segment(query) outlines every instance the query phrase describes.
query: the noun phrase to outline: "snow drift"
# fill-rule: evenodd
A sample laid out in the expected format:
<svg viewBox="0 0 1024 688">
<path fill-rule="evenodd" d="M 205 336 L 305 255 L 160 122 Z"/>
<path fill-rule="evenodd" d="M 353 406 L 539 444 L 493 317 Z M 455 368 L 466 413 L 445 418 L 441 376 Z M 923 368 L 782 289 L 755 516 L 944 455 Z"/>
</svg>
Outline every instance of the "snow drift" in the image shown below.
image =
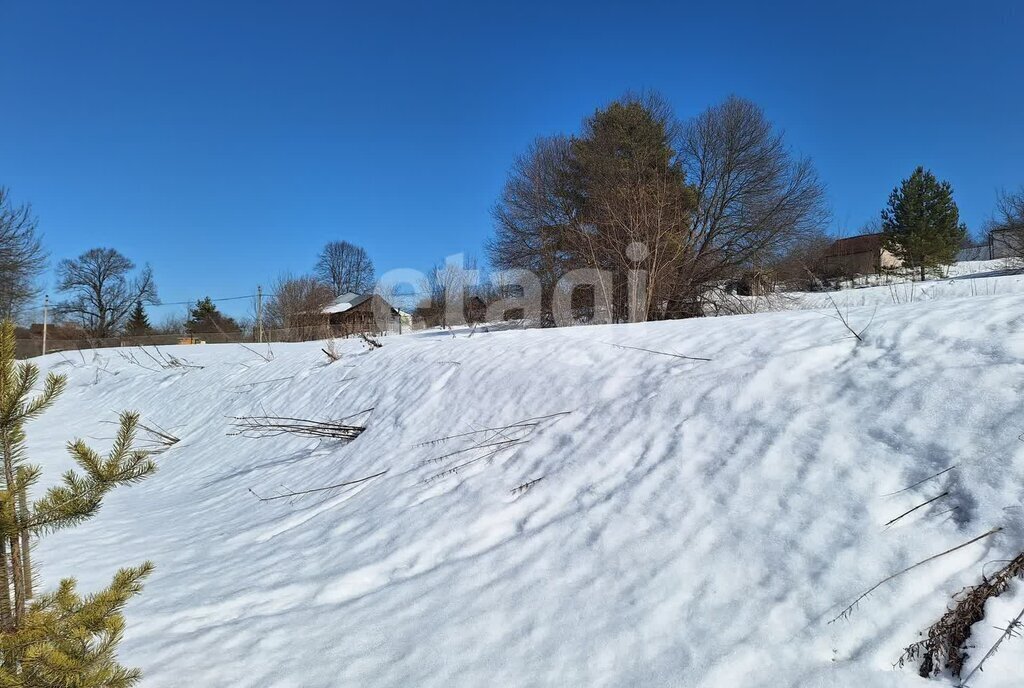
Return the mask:
<svg viewBox="0 0 1024 688">
<path fill-rule="evenodd" d="M 944 612 L 952 594 L 978 580 L 987 561 L 1011 557 L 1024 548 L 1024 411 L 1024 296 L 1010 294 L 849 309 L 851 326 L 868 328 L 859 344 L 828 310 L 543 331 L 428 333 L 384 339 L 379 350 L 352 339 L 340 343 L 341 361 L 328 365 L 319 343 L 274 345 L 272 361 L 235 344 L 163 348 L 200 368 L 143 367 L 111 350 L 42 358 L 42 366 L 69 374 L 69 389 L 51 412 L 30 426 L 30 451 L 52 481 L 70 464 L 62 444 L 77 435 L 101 446 L 119 409 L 133 408 L 182 439 L 159 458 L 160 471 L 145 483 L 112 493 L 94 521 L 41 541 L 37 555 L 50 587 L 60 575 L 77 575 L 84 590 L 102 587 L 117 567 L 152 559 L 158 566 L 144 592 L 129 605 L 121 660 L 145 671 L 145 686 L 924 686 L 914 667 L 892 668 L 904 648 Z M 351 443 L 284 436 L 255 439 L 231 435 L 230 417 L 257 414 L 333 420 L 368 410 L 355 418 L 367 429 Z M 1018 686 L 1024 678 L 1020 641 L 1011 640 L 990 660 L 975 686 Z M 827 623 L 859 594 L 890 574 L 996 527 L 1002 532 L 898 577 L 862 601 L 847 620 Z M 1024 602 L 1014 585 L 978 626 L 976 660 Z M 357 480 L 384 471 L 384 475 L 353 485 L 268 501 L 258 499 Z M 948 489 L 949 495 L 885 527 L 893 517 Z M 910 489 L 887 496 L 955 464 L 955 469 Z"/>
</svg>

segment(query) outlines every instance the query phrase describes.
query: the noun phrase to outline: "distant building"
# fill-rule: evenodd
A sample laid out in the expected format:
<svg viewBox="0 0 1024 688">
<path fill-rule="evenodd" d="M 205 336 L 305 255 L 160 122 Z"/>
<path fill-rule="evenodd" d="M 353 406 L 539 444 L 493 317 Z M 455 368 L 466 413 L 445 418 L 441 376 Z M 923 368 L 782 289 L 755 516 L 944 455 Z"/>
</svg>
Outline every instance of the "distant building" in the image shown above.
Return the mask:
<svg viewBox="0 0 1024 688">
<path fill-rule="evenodd" d="M 330 326 L 335 335 L 344 336 L 362 333 L 369 334 L 378 334 L 388 332 L 400 332 L 402 325 L 402 313 L 377 294 L 358 294 L 350 292 L 339 296 L 322 309 L 322 313 L 327 315 Z"/>
<path fill-rule="evenodd" d="M 1015 258 L 1024 257 L 1024 231 L 1012 229 L 997 229 L 989 232 L 989 246 L 992 259 Z"/>
<path fill-rule="evenodd" d="M 902 261 L 883 247 L 881 233 L 854 236 L 835 240 L 826 253 L 824 260 L 827 269 L 845 275 L 857 275 L 876 274 L 886 269 L 898 268 L 902 266 Z"/>
<path fill-rule="evenodd" d="M 992 259 L 992 248 L 991 244 L 982 244 L 984 245 L 970 246 L 962 248 L 956 253 L 955 262 L 986 261 Z"/>
</svg>

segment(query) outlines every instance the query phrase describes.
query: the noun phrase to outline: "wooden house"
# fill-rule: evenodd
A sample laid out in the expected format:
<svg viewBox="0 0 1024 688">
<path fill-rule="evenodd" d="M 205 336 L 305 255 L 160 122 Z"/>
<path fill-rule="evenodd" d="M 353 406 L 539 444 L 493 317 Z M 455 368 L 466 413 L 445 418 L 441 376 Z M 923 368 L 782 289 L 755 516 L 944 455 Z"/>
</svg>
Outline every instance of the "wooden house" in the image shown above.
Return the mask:
<svg viewBox="0 0 1024 688">
<path fill-rule="evenodd" d="M 361 333 L 369 334 L 398 333 L 401 327 L 401 312 L 386 301 L 379 294 L 358 294 L 350 292 L 339 296 L 321 310 L 327 316 L 330 328 L 335 336 L 348 336 Z"/>
<path fill-rule="evenodd" d="M 876 274 L 888 269 L 902 267 L 902 261 L 883 247 L 882 234 L 874 233 L 839 239 L 833 242 L 825 256 L 825 266 L 831 271 L 848 276 L 859 275 Z"/>
</svg>

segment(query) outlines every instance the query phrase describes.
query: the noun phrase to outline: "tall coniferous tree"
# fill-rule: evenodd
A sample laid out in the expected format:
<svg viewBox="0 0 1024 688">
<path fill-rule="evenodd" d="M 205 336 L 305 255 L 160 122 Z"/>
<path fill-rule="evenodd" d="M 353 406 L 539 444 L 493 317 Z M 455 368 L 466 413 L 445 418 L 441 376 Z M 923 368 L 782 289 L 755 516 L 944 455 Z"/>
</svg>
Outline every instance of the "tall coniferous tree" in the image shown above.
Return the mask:
<svg viewBox="0 0 1024 688">
<path fill-rule="evenodd" d="M 925 278 L 927 270 L 952 263 L 963 239 L 966 235 L 966 227 L 960 222 L 958 208 L 953 198 L 951 185 L 946 181 L 941 182 L 929 171 L 919 166 L 911 175 L 892 191 L 887 208 L 882 212 L 883 246 L 901 260 L 904 266 L 920 271 L 921 280 Z"/>
<path fill-rule="evenodd" d="M 186 325 L 187 332 L 194 334 L 211 334 L 218 333 L 227 335 L 239 332 L 241 328 L 234 319 L 221 313 L 211 298 L 207 296 L 197 301 L 195 306 L 189 310 L 190 319 Z"/>
<path fill-rule="evenodd" d="M 29 558 L 30 539 L 83 522 L 97 512 L 105 495 L 115 487 L 140 481 L 156 469 L 147 453 L 133 448 L 139 420 L 138 414 L 123 412 L 114 445 L 106 456 L 101 456 L 78 439 L 67 446 L 79 469 L 66 472 L 61 481 L 32 503 L 28 493 L 42 473 L 39 467 L 27 462 L 25 424 L 49 408 L 65 388 L 65 377 L 49 373 L 39 393 L 34 396 L 40 370 L 31 363 L 15 363 L 14 325 L 7 320 L 0 325 L 0 533 L 0 686 L 119 688 L 137 683 L 140 672 L 117 665 L 115 652 L 124 629 L 123 606 L 141 590 L 141 581 L 153 570 L 150 563 L 120 570 L 107 590 L 83 597 L 77 593 L 74 579 L 64 579 L 55 592 L 34 596 L 31 583 L 36 571 Z"/>
<path fill-rule="evenodd" d="M 656 316 L 657 306 L 671 299 L 678 273 L 689 248 L 687 242 L 697 198 L 686 182 L 682 163 L 672 145 L 677 133 L 677 124 L 666 101 L 653 94 L 645 96 L 627 96 L 597 111 L 585 121 L 583 134 L 572 141 L 573 166 L 581 221 L 572 236 L 579 253 L 589 265 L 620 274 L 610 293 L 602 296 L 617 320 L 624 320 L 632 310 L 633 317 L 643 320 Z M 624 281 L 623 276 L 639 268 L 646 276 L 644 283 Z"/>
<path fill-rule="evenodd" d="M 141 337 L 151 334 L 152 330 L 149 320 L 141 301 L 137 301 L 134 309 L 130 315 L 125 327 L 125 334 L 134 337 Z"/>
</svg>

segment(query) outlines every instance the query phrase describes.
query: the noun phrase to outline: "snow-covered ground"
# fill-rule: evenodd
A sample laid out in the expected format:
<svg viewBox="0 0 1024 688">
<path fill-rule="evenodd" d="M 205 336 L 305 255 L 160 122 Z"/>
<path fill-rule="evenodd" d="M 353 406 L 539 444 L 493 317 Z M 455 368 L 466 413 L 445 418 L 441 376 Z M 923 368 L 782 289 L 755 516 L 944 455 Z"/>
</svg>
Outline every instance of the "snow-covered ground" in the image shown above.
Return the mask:
<svg viewBox="0 0 1024 688">
<path fill-rule="evenodd" d="M 159 458 L 160 471 L 142 484 L 116 491 L 92 522 L 42 540 L 37 551 L 49 587 L 62 575 L 77 574 L 84 590 L 103 587 L 117 567 L 151 559 L 158 567 L 142 595 L 130 604 L 122 660 L 145 670 L 144 686 L 927 686 L 912 667 L 893 669 L 902 650 L 945 611 L 953 593 L 979 580 L 986 562 L 1007 558 L 1024 549 L 1024 297 L 1015 276 L 998 278 L 999 289 L 965 298 L 846 301 L 852 326 L 870 325 L 858 343 L 827 309 L 644 324 L 500 332 L 423 333 L 386 339 L 378 350 L 352 339 L 338 344 L 343 359 L 329 366 L 319 343 L 274 345 L 270 362 L 237 344 L 162 348 L 203 368 L 145 369 L 109 350 L 81 357 L 50 355 L 42 364 L 69 374 L 69 389 L 53 410 L 30 426 L 30 449 L 52 480 L 69 464 L 62 444 L 77 435 L 103 446 L 119 409 L 135 408 L 182 439 Z M 231 436 L 230 416 L 265 413 L 304 418 L 340 418 L 370 408 L 362 435 L 348 445 L 285 436 L 259 439 Z M 1024 640 L 1009 640 L 972 684 L 980 688 L 1024 683 Z M 862 592 L 897 571 L 997 527 L 1003 531 L 895 578 L 858 604 L 848 620 L 827 623 Z M 976 637 L 988 644 L 1024 604 L 1019 586 L 991 603 Z M 256 499 L 359 479 L 384 471 L 382 476 L 351 486 L 269 501 Z M 947 490 L 949 495 L 885 528 L 888 520 Z M 957 468 L 909 490 L 887 496 L 954 464 Z M 688 360 L 616 345 L 711 359 Z"/>
<path fill-rule="evenodd" d="M 765 297 L 746 297 L 728 296 L 721 299 L 725 312 L 761 312 L 788 310 L 834 308 L 831 302 L 844 309 L 850 306 L 880 306 L 974 296 L 990 296 L 1004 294 L 1024 294 L 1024 271 L 1020 261 L 1002 259 L 956 263 L 945 268 L 943 277 L 930 276 L 924 281 L 917 281 L 904 276 L 890 275 L 883 276 L 875 275 L 859 277 L 840 290 L 808 293 L 795 292 L 780 293 Z"/>
</svg>

